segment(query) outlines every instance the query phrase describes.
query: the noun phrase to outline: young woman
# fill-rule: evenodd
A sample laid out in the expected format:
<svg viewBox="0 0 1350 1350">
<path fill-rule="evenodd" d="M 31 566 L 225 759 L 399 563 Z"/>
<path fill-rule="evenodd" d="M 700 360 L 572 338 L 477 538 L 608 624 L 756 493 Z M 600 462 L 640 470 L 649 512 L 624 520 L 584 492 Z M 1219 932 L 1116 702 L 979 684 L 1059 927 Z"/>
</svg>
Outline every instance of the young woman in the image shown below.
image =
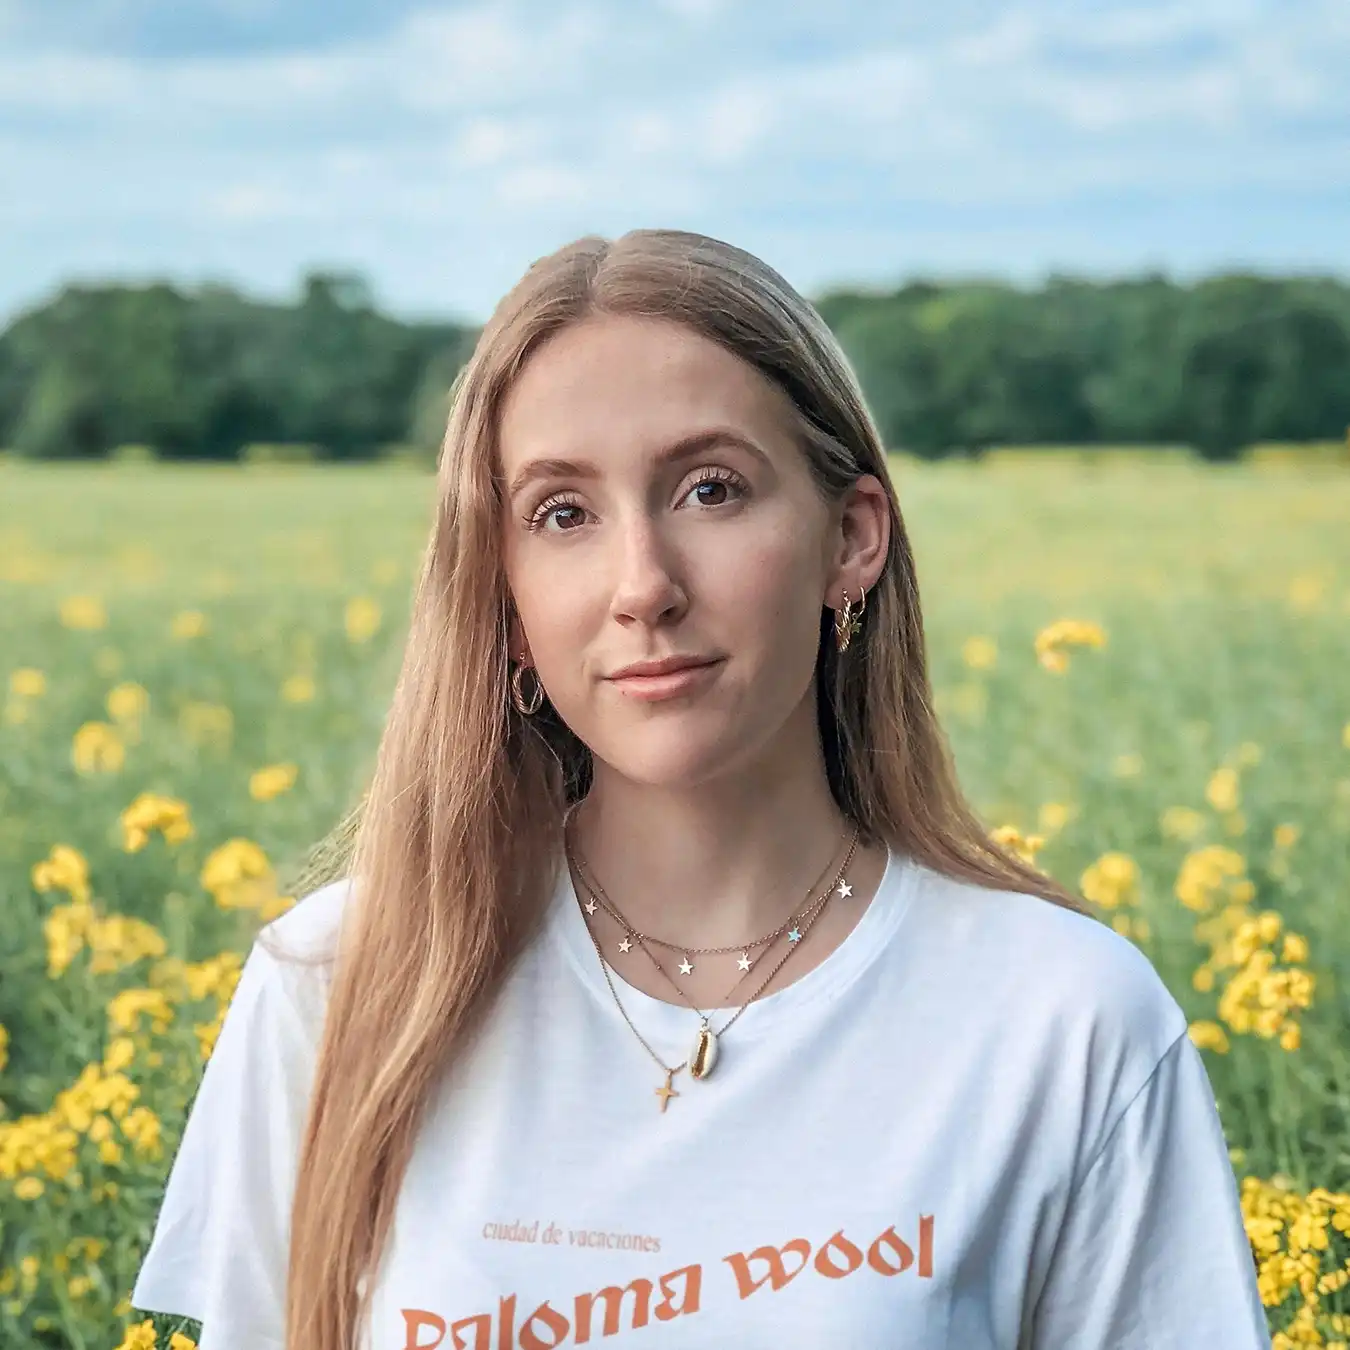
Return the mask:
<svg viewBox="0 0 1350 1350">
<path fill-rule="evenodd" d="M 1268 1337 L 1215 1099 L 1183 1014 L 1145 957 L 1054 882 L 996 845 L 961 795 L 931 700 L 914 560 L 877 432 L 847 363 L 816 311 L 774 271 L 748 253 L 692 232 L 638 229 L 612 242 L 587 236 L 536 262 L 496 310 L 453 390 L 433 527 L 414 601 L 405 657 L 369 791 L 327 866 L 253 945 L 187 1123 L 132 1303 L 202 1320 L 202 1350 L 534 1350 L 599 1341 L 656 1348 L 1050 1350 L 1267 1349 Z"/>
</svg>

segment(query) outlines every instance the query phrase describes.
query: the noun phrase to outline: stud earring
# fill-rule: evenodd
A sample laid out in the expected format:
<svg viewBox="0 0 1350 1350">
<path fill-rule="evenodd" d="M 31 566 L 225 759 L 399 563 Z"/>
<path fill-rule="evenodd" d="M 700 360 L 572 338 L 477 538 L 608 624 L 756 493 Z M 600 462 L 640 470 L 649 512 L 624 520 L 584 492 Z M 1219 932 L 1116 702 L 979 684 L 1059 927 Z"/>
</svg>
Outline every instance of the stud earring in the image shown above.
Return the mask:
<svg viewBox="0 0 1350 1350">
<path fill-rule="evenodd" d="M 854 612 L 846 589 L 843 604 L 835 613 L 835 630 L 837 649 L 840 654 L 846 651 L 853 637 L 858 635 L 861 630 L 861 623 L 866 601 L 866 593 L 864 588 L 860 593 L 857 611 Z"/>
<path fill-rule="evenodd" d="M 534 714 L 542 704 L 544 696 L 543 686 L 536 672 L 524 663 L 516 664 L 510 678 L 510 695 L 513 703 L 519 712 L 527 716 Z M 527 670 L 531 673 L 535 686 L 532 698 L 527 704 L 523 691 L 523 676 Z"/>
</svg>

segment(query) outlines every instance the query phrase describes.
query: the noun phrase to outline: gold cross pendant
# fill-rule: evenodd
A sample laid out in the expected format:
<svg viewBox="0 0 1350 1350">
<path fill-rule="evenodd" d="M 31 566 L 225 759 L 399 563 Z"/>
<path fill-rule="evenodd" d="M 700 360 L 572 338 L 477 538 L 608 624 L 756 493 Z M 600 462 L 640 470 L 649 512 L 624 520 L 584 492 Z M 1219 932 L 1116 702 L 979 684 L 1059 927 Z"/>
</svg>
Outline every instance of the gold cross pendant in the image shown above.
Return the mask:
<svg viewBox="0 0 1350 1350">
<path fill-rule="evenodd" d="M 666 1072 L 666 1083 L 653 1091 L 661 1098 L 661 1111 L 665 1113 L 669 1098 L 681 1095 L 671 1087 L 673 1074 L 677 1071 L 669 1068 Z"/>
</svg>

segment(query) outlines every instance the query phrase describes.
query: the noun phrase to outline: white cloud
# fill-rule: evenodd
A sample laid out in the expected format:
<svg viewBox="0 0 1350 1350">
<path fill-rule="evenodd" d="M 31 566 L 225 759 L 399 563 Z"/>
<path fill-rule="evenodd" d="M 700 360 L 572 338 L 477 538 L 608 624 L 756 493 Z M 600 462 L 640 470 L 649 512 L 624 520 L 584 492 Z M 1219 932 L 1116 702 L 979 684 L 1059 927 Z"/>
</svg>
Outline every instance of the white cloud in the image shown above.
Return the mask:
<svg viewBox="0 0 1350 1350">
<path fill-rule="evenodd" d="M 455 130 L 452 164 L 468 168 L 489 168 L 532 152 L 542 143 L 543 135 L 540 128 L 528 118 L 488 117 L 471 117 Z"/>
<path fill-rule="evenodd" d="M 673 154 L 677 151 L 682 131 L 675 119 L 663 112 L 651 110 L 638 110 L 618 117 L 610 132 L 610 138 L 614 151 L 621 155 L 641 156 L 659 154 Z"/>
<path fill-rule="evenodd" d="M 191 247 L 205 260 L 231 255 L 242 271 L 271 276 L 343 233 L 375 276 L 417 267 L 407 251 L 454 239 L 476 256 L 499 253 L 514 238 L 535 257 L 551 235 L 665 221 L 720 234 L 811 231 L 810 257 L 839 257 L 852 239 L 933 239 L 964 230 L 996 252 L 1008 239 L 1041 238 L 1043 253 L 1081 255 L 1090 228 L 1073 233 L 1068 214 L 1118 199 L 1183 204 L 1206 195 L 1264 206 L 1350 180 L 1350 12 L 1337 0 L 1158 0 L 1069 8 L 1050 0 L 950 0 L 937 10 L 839 1 L 829 9 L 783 10 L 767 1 L 669 0 L 648 8 L 610 0 L 481 0 L 469 7 L 429 8 L 403 16 L 377 38 L 291 52 L 154 59 L 45 50 L 0 56 L 0 218 L 17 228 L 0 263 L 0 308 L 42 276 L 61 277 L 76 254 L 104 257 L 127 237 L 129 267 L 157 248 L 179 266 Z M 485 284 L 440 266 L 445 286 Z M 990 223 L 1011 212 L 1018 221 L 994 235 Z"/>
<path fill-rule="evenodd" d="M 286 215 L 293 215 L 304 199 L 295 195 L 284 193 L 272 186 L 256 183 L 241 182 L 206 195 L 203 205 L 210 211 L 229 221 L 248 222 L 264 221 Z"/>
<path fill-rule="evenodd" d="M 507 170 L 495 183 L 495 196 L 504 204 L 512 207 L 584 203 L 588 198 L 588 178 L 580 172 L 548 165 L 535 165 Z"/>
<path fill-rule="evenodd" d="M 660 8 L 687 21 L 705 23 L 719 15 L 724 9 L 726 0 L 658 0 Z"/>
<path fill-rule="evenodd" d="M 738 82 L 716 92 L 707 103 L 701 119 L 700 132 L 704 153 L 715 164 L 731 164 L 743 160 L 762 143 L 778 121 L 778 101 L 772 93 L 761 85 L 745 82 Z"/>
</svg>

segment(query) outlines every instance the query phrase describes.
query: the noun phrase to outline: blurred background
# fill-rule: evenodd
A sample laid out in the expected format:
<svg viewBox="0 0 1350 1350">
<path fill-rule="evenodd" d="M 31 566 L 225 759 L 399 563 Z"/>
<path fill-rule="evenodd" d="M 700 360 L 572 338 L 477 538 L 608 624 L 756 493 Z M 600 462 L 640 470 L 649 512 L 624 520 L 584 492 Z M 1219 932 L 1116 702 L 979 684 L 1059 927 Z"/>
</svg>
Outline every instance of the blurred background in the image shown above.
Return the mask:
<svg viewBox="0 0 1350 1350">
<path fill-rule="evenodd" d="M 856 370 L 882 432 L 918 568 L 933 697 L 969 800 L 1001 844 L 1081 893 L 1094 916 L 1145 953 L 1185 1012 L 1215 1089 L 1275 1350 L 1350 1344 L 1350 684 L 1350 11 L 1341 0 L 1032 0 L 802 5 L 700 0 L 438 3 L 434 0 L 0 0 L 0 1347 L 192 1350 L 196 1325 L 132 1307 L 130 1296 L 189 1106 L 257 931 L 307 895 L 315 846 L 359 803 L 377 756 L 435 504 L 434 466 L 452 381 L 495 303 L 533 261 L 580 235 L 663 225 L 702 231 L 757 253 L 817 304 Z"/>
<path fill-rule="evenodd" d="M 26 457 L 99 457 L 129 445 L 168 458 L 236 459 L 251 445 L 347 459 L 436 442 L 443 390 L 495 301 L 534 259 L 579 234 L 657 224 L 702 230 L 757 252 L 819 303 L 858 366 L 891 446 L 929 456 L 1005 443 L 1183 443 L 1220 457 L 1260 442 L 1343 441 L 1350 418 L 1350 16 L 1338 0 L 1004 4 L 884 5 L 862 0 L 813 7 L 695 0 L 464 4 L 207 0 L 173 6 L 144 0 L 3 0 L 0 20 L 0 446 Z"/>
</svg>

